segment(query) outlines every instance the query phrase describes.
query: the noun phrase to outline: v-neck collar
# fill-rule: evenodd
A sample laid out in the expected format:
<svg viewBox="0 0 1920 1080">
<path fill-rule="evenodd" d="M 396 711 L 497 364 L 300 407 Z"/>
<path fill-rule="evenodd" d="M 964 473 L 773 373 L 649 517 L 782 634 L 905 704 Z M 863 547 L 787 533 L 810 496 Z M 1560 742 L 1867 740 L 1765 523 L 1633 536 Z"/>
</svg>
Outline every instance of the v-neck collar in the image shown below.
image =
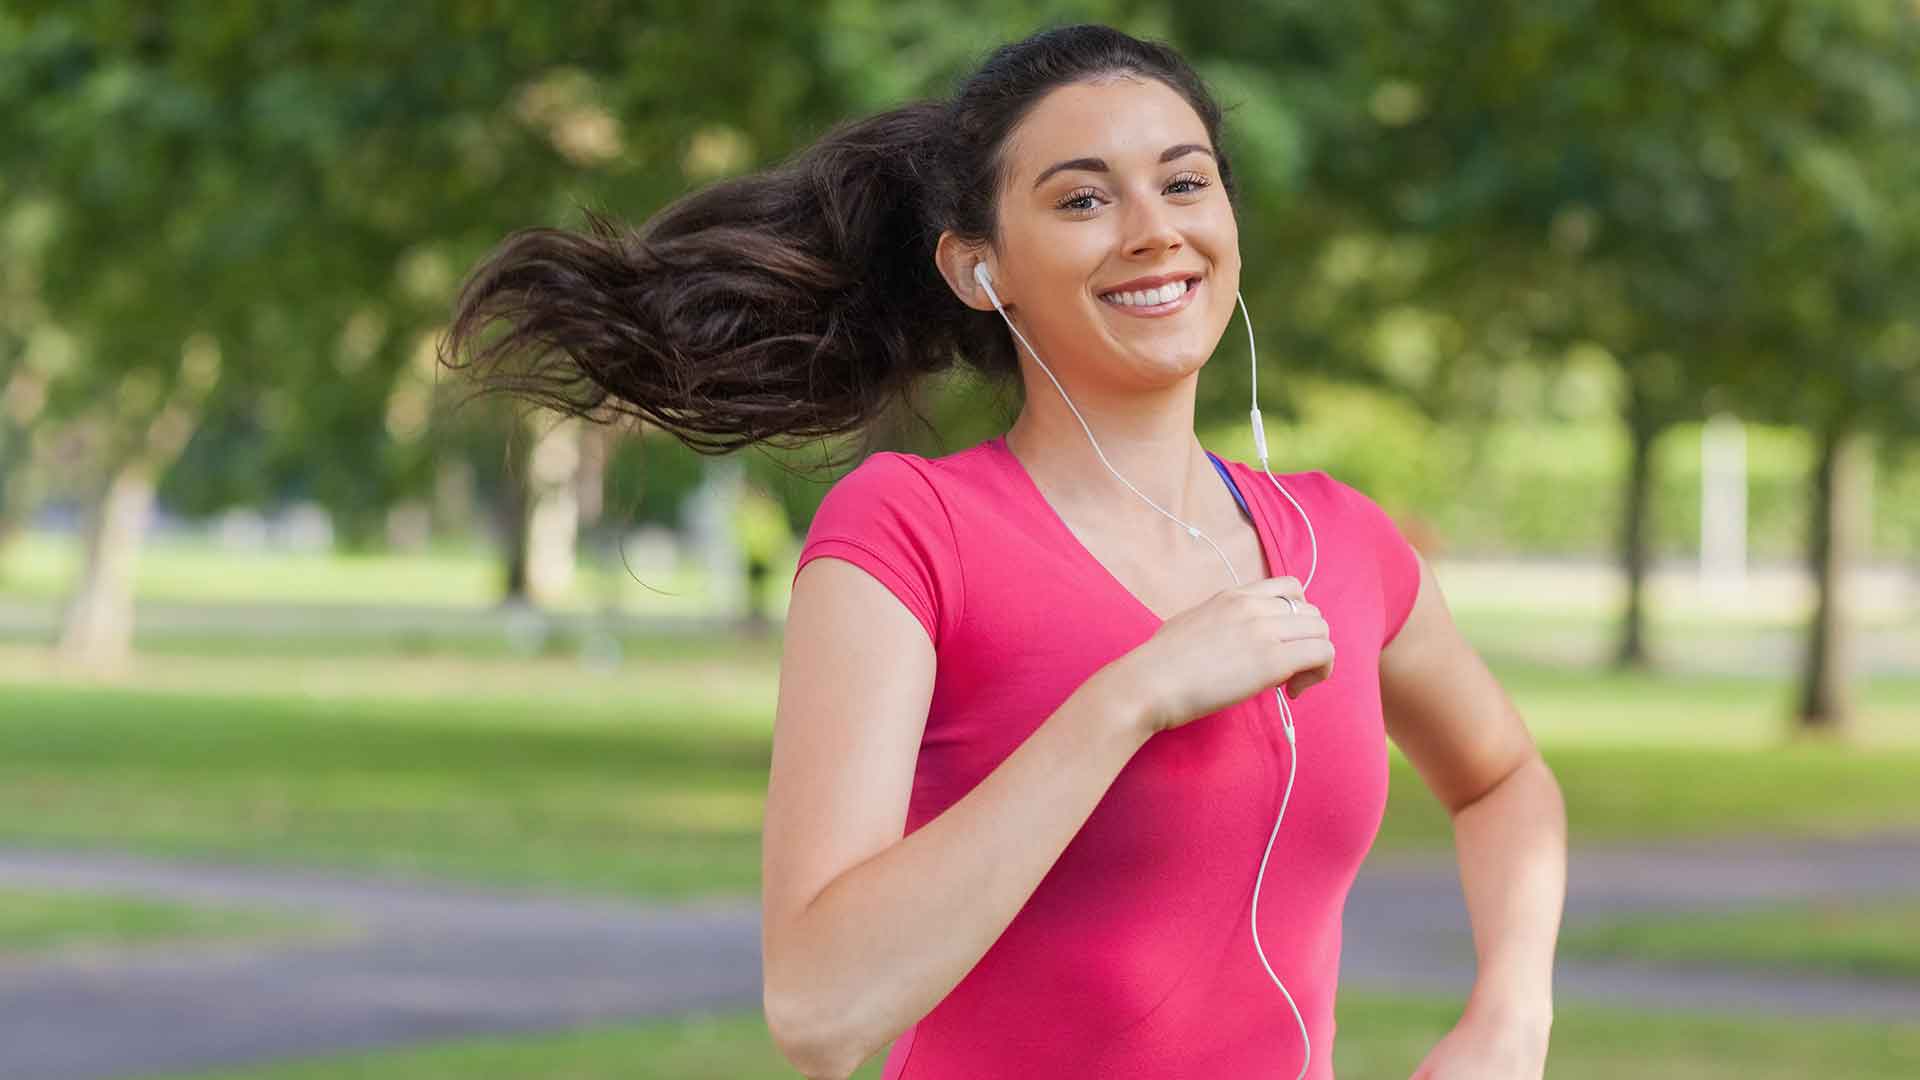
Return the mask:
<svg viewBox="0 0 1920 1080">
<path fill-rule="evenodd" d="M 1044 512 L 1040 515 L 1049 522 L 1066 548 L 1107 580 L 1115 591 L 1157 626 L 1166 622 L 1129 589 L 1097 558 L 1084 545 L 1053 508 L 1023 465 L 1005 444 L 1004 434 L 988 440 L 989 446 L 1006 464 L 1017 485 L 1025 490 Z M 1244 497 L 1244 491 L 1238 487 L 1237 478 L 1229 475 L 1229 491 L 1239 491 L 1253 511 L 1255 532 L 1266 563 L 1259 573 L 1273 577 L 1284 573 L 1273 523 L 1268 517 L 1265 500 Z M 1223 463 L 1231 474 L 1240 471 L 1238 465 L 1215 457 L 1209 452 L 1214 461 Z"/>
</svg>

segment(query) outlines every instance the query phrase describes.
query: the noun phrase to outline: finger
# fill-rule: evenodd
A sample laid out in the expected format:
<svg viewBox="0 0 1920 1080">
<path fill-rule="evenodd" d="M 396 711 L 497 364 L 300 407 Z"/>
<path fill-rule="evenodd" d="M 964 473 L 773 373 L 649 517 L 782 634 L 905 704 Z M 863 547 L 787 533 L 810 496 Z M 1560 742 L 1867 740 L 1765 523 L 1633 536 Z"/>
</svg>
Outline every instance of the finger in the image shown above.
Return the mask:
<svg viewBox="0 0 1920 1080">
<path fill-rule="evenodd" d="M 1307 689 L 1331 678 L 1334 660 L 1330 660 L 1322 666 L 1297 673 L 1286 685 L 1291 691 L 1289 698 L 1296 698 Z"/>
<path fill-rule="evenodd" d="M 1288 691 L 1289 698 L 1296 699 L 1306 690 L 1310 688 L 1319 681 L 1317 674 L 1318 669 L 1299 672 L 1286 682 L 1285 686 Z"/>
<path fill-rule="evenodd" d="M 1297 603 L 1305 601 L 1303 584 L 1296 578 L 1291 576 L 1277 576 L 1258 580 L 1249 586 L 1251 590 L 1263 595 L 1275 597 L 1292 597 Z"/>
<path fill-rule="evenodd" d="M 1285 610 L 1275 613 L 1274 631 L 1282 642 L 1312 639 L 1322 639 L 1331 644 L 1331 632 L 1329 624 L 1317 614 L 1304 611 L 1297 614 Z"/>
</svg>

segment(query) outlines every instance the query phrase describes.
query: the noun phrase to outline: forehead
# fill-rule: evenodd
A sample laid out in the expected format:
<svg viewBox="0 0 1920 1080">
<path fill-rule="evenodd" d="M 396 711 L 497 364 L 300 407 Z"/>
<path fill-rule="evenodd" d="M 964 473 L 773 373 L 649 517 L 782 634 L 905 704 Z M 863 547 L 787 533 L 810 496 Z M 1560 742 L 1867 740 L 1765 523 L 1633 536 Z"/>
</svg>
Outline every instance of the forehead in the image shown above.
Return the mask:
<svg viewBox="0 0 1920 1080">
<path fill-rule="evenodd" d="M 1200 116 L 1177 91 L 1156 79 L 1140 77 L 1110 77 L 1098 81 L 1074 83 L 1047 93 L 1010 135 L 1007 146 L 1008 177 L 1016 184 L 1027 183 L 1055 161 L 1083 156 L 1105 158 L 1114 169 L 1125 169 L 1135 164 L 1152 166 L 1165 148 L 1185 141 L 1212 145 Z"/>
</svg>

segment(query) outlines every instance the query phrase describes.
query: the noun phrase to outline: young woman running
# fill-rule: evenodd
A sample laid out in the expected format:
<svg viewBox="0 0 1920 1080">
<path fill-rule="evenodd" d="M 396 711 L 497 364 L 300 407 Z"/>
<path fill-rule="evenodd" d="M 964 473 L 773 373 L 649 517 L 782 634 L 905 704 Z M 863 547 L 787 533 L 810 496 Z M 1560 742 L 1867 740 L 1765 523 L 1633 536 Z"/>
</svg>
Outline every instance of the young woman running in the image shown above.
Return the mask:
<svg viewBox="0 0 1920 1080">
<path fill-rule="evenodd" d="M 1511 702 L 1457 631 L 1429 568 L 1370 497 L 1322 471 L 1270 472 L 1256 403 L 1250 412 L 1259 466 L 1209 455 L 1194 435 L 1196 381 L 1236 311 L 1242 262 L 1220 107 L 1178 53 L 1101 25 L 1045 31 L 995 51 L 950 100 L 919 102 L 836 128 L 785 164 L 688 195 L 635 232 L 596 215 L 587 233 L 532 229 L 511 238 L 467 282 L 449 339 L 493 380 L 570 411 L 624 410 L 709 449 L 856 431 L 921 378 L 962 362 L 1020 392 L 1021 409 L 1006 433 L 943 457 L 874 453 L 833 484 L 808 531 L 791 588 L 763 833 L 763 1008 L 777 1047 L 808 1077 L 844 1077 L 891 1043 L 884 1080 L 977 1080 L 1008 1077 L 1331 1078 L 1343 902 L 1383 818 L 1391 738 L 1452 815 L 1480 968 L 1462 1021 L 1419 1065 L 1418 1080 L 1538 1080 L 1551 1019 L 1551 965 L 1566 883 L 1562 796 Z M 473 342 L 497 318 L 511 331 L 483 348 Z"/>
</svg>

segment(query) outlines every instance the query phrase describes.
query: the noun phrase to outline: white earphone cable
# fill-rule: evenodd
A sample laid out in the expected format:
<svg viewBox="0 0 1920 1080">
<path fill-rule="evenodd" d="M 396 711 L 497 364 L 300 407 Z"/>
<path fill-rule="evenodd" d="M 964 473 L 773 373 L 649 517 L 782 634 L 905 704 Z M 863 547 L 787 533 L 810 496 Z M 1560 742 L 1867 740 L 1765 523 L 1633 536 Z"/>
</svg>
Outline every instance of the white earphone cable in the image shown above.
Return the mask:
<svg viewBox="0 0 1920 1080">
<path fill-rule="evenodd" d="M 1290 747 L 1288 779 L 1280 810 L 1256 876 L 1251 912 L 1251 926 L 1255 949 L 1266 971 L 1287 999 L 1299 1025 L 1303 1046 L 1303 1059 L 1297 1080 L 1305 1077 L 1312 1053 L 1304 1020 L 1294 1000 L 1272 968 L 1260 944 L 1257 923 L 1260 887 L 1277 833 L 1291 795 L 1297 762 L 1297 743 L 1292 716 L 1281 686 L 1273 690 L 1283 719 L 1283 731 Z M 990 275 L 983 262 L 974 263 L 974 276 L 1015 336 L 1050 379 L 1083 427 L 1097 455 L 1112 474 L 1155 510 L 1182 527 L 1191 536 L 1206 541 L 1225 564 L 1236 585 L 1242 584 L 1238 575 L 1220 547 L 1197 528 L 1170 514 L 1124 478 L 1106 459 L 1090 429 L 1060 383 L 1007 314 L 992 285 Z M 1253 360 L 1254 338 L 1244 299 L 1235 293 L 1247 327 L 1253 369 L 1251 418 L 1256 447 L 1263 471 L 1278 490 L 1293 504 L 1307 526 L 1313 555 L 1307 578 L 1302 583 L 1303 597 L 1317 567 L 1317 541 L 1305 511 L 1270 471 L 1262 421 L 1257 403 L 1257 360 Z M 1289 605 L 1298 611 L 1289 597 Z"/>
</svg>

